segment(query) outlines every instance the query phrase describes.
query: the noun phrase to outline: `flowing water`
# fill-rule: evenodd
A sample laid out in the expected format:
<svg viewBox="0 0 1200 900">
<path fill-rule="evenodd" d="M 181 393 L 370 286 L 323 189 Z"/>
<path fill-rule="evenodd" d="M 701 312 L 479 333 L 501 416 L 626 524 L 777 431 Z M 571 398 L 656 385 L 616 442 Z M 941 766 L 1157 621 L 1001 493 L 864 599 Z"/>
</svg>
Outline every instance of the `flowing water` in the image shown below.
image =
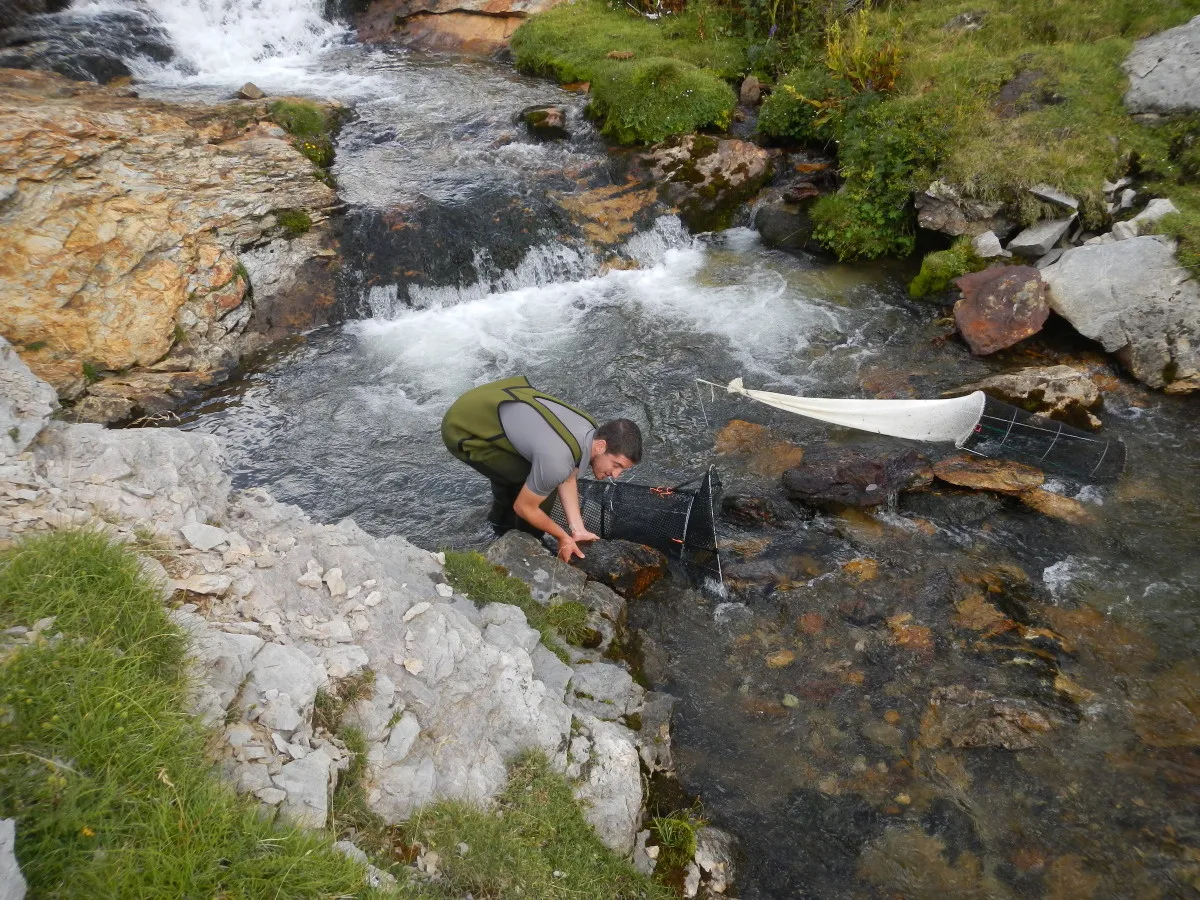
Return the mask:
<svg viewBox="0 0 1200 900">
<path fill-rule="evenodd" d="M 977 360 L 945 335 L 937 310 L 907 301 L 900 274 L 885 267 L 846 267 L 766 250 L 748 228 L 693 239 L 668 215 L 632 238 L 624 251 L 641 269 L 606 272 L 546 194 L 616 177 L 615 162 L 581 118 L 580 99 L 500 65 L 354 47 L 314 0 L 223 3 L 192 0 L 81 3 L 76 15 L 133 11 L 159 24 L 175 51 L 170 60 L 130 59 L 145 94 L 215 100 L 250 79 L 268 91 L 338 97 L 358 113 L 341 136 L 335 172 L 347 210 L 344 264 L 351 320 L 280 346 L 187 413 L 185 427 L 221 435 L 238 485 L 260 484 L 326 522 L 350 515 L 372 533 L 401 532 L 423 547 L 484 545 L 486 485 L 442 449 L 437 425 L 448 404 L 470 385 L 518 373 L 603 417 L 627 415 L 644 426 L 648 452 L 632 478 L 655 485 L 682 482 L 715 461 L 730 493 L 767 497 L 788 513 L 776 525 L 725 527 L 727 595 L 697 590 L 680 572 L 631 607 L 642 638 L 639 656 L 652 687 L 676 694 L 675 750 L 683 790 L 701 796 L 707 818 L 739 835 L 745 855 L 737 889 L 743 898 L 976 897 L 1178 897 L 1200 890 L 1200 675 L 1196 674 L 1200 456 L 1194 400 L 1166 398 L 1128 383 L 1083 344 L 1058 333 L 1002 360 Z M 1093 524 L 1068 525 L 1003 498 L 941 491 L 907 495 L 872 515 L 814 513 L 789 506 L 779 493 L 775 446 L 744 455 L 713 456 L 714 433 L 735 417 L 772 426 L 772 437 L 814 448 L 893 452 L 901 443 L 830 428 L 697 389 L 696 377 L 819 396 L 934 396 L 994 371 L 1066 357 L 1088 364 L 1106 387 L 1105 430 L 1129 443 L 1130 471 L 1112 490 L 1051 480 L 1050 488 L 1081 500 Z M 533 144 L 511 125 L 516 110 L 545 101 L 567 105 L 575 138 L 564 144 Z M 415 238 L 396 223 L 425 223 Z"/>
</svg>

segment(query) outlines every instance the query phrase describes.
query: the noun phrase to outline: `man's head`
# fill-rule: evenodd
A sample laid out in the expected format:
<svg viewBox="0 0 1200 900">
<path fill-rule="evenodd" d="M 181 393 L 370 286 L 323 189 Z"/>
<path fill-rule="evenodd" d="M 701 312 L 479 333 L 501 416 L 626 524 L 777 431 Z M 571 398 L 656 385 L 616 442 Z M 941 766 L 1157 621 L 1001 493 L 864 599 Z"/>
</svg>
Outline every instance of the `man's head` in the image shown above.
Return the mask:
<svg viewBox="0 0 1200 900">
<path fill-rule="evenodd" d="M 595 432 L 592 443 L 590 462 L 594 476 L 598 479 L 617 478 L 625 471 L 640 462 L 642 451 L 642 438 L 640 430 L 635 423 L 627 419 L 615 419 L 600 426 Z"/>
</svg>

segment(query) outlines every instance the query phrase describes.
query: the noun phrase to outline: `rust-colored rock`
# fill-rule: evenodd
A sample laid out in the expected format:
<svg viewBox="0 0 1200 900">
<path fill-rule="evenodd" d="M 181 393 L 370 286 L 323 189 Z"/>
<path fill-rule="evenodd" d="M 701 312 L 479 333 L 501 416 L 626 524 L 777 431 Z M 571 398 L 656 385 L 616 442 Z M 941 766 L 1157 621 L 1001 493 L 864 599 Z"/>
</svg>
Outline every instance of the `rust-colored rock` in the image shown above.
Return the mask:
<svg viewBox="0 0 1200 900">
<path fill-rule="evenodd" d="M 957 748 L 995 747 L 1011 750 L 1022 750 L 1036 747 L 1038 736 L 1056 728 L 1059 723 L 1045 708 L 1027 700 L 999 697 L 957 685 L 934 690 L 922 721 L 920 742 L 924 747 L 935 749 L 947 744 Z"/>
<path fill-rule="evenodd" d="M 912 614 L 904 613 L 887 618 L 887 624 L 892 634 L 893 643 L 904 648 L 924 653 L 931 652 L 934 646 L 932 632 L 929 627 L 911 624 Z"/>
<path fill-rule="evenodd" d="M 992 267 L 954 280 L 964 296 L 954 305 L 954 316 L 958 330 L 976 355 L 986 355 L 1011 346 L 1041 330 L 1049 314 L 1049 289 L 1037 269 L 1027 266 Z"/>
<path fill-rule="evenodd" d="M 841 566 L 844 572 L 858 582 L 874 581 L 878 576 L 879 566 L 875 559 L 867 558 L 860 558 L 849 561 Z"/>
<path fill-rule="evenodd" d="M 744 466 L 754 474 L 770 478 L 777 478 L 785 471 L 802 463 L 805 449 L 791 442 L 772 438 L 770 429 L 766 426 L 734 419 L 718 432 L 713 451 L 719 454 L 743 454 L 748 456 Z"/>
<path fill-rule="evenodd" d="M 980 594 L 973 593 L 955 604 L 956 614 L 954 621 L 957 626 L 976 631 L 989 632 L 1003 623 L 1009 622 L 1006 616 L 990 603 Z"/>
<path fill-rule="evenodd" d="M 332 303 L 332 275 L 327 265 L 336 253 L 326 212 L 337 202 L 333 191 L 313 177 L 313 165 L 294 148 L 288 135 L 267 120 L 267 104 L 236 102 L 211 108 L 138 99 L 126 91 L 73 82 L 49 74 L 4 70 L 0 72 L 0 185 L 12 185 L 0 217 L 0 332 L 17 344 L 41 347 L 22 354 L 33 370 L 72 400 L 88 389 L 99 398 L 100 388 L 81 383 L 80 375 L 121 371 L 136 383 L 115 409 L 150 411 L 159 404 L 147 392 L 157 382 L 164 387 L 157 399 L 169 402 L 176 384 L 186 393 L 198 378 L 221 377 L 247 348 L 245 336 L 278 298 L 326 293 Z M 310 232 L 294 240 L 277 226 L 275 210 L 303 209 L 313 222 Z M 325 322 L 309 310 L 297 327 L 308 328 Z M 297 277 L 304 277 L 309 293 L 292 291 Z M 140 371 L 154 365 L 161 378 Z"/>
<path fill-rule="evenodd" d="M 1006 460 L 987 459 L 961 454 L 936 462 L 933 467 L 935 477 L 948 483 L 977 490 L 987 490 L 1005 493 L 1019 493 L 1039 488 L 1045 480 L 1044 473 L 1033 467 Z"/>
<path fill-rule="evenodd" d="M 374 0 L 354 20 L 359 39 L 367 43 L 399 41 L 429 49 L 451 50 L 470 53 L 490 53 L 506 45 L 512 34 L 528 16 L 550 9 L 562 0 Z"/>
<path fill-rule="evenodd" d="M 602 247 L 616 248 L 641 227 L 647 225 L 662 210 L 655 190 L 636 180 L 630 179 L 621 184 L 608 185 L 571 194 L 552 193 L 551 197 L 557 201 L 582 228 L 589 241 Z"/>
<path fill-rule="evenodd" d="M 1192 665 L 1181 663 L 1160 675 L 1149 685 L 1134 707 L 1135 730 L 1140 738 L 1149 745 L 1162 748 L 1189 747 L 1200 747 L 1200 674 Z"/>
<path fill-rule="evenodd" d="M 1021 502 L 1044 515 L 1064 521 L 1074 525 L 1082 525 L 1095 524 L 1095 517 L 1086 505 L 1077 500 L 1039 488 L 1019 493 Z"/>
<path fill-rule="evenodd" d="M 667 560 L 662 553 L 650 547 L 626 541 L 612 540 L 602 540 L 583 545 L 584 559 L 572 559 L 572 564 L 587 574 L 591 578 L 606 585 L 620 595 L 630 599 L 638 598 L 666 574 Z"/>
<path fill-rule="evenodd" d="M 782 718 L 788 716 L 788 709 L 781 702 L 762 698 L 746 697 L 741 700 L 740 705 L 743 713 L 753 718 Z"/>
<path fill-rule="evenodd" d="M 765 660 L 767 667 L 773 669 L 784 668 L 791 665 L 795 660 L 795 652 L 787 649 L 782 649 L 773 652 L 766 655 Z"/>
</svg>

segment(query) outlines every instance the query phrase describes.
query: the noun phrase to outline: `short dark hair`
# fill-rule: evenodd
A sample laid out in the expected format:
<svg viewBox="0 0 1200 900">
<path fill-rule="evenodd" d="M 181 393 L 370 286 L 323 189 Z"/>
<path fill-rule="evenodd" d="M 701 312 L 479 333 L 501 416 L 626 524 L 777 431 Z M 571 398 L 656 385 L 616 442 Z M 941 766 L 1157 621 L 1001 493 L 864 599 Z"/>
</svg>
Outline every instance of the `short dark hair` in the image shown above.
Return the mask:
<svg viewBox="0 0 1200 900">
<path fill-rule="evenodd" d="M 594 439 L 606 441 L 606 452 L 626 457 L 634 464 L 640 463 L 642 452 L 642 436 L 638 425 L 629 419 L 620 418 L 609 421 L 600 426 L 595 432 Z"/>
</svg>

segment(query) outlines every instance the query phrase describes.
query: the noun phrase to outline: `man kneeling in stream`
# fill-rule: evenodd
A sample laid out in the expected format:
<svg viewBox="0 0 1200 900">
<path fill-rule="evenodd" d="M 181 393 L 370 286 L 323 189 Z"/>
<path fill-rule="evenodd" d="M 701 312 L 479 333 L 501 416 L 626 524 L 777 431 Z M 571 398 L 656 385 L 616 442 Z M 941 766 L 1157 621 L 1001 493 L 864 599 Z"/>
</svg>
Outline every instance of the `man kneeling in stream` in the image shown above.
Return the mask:
<svg viewBox="0 0 1200 900">
<path fill-rule="evenodd" d="M 488 518 L 499 533 L 516 528 L 538 537 L 548 532 L 558 540 L 558 555 L 565 563 L 575 556 L 584 557 L 577 544 L 599 539 L 584 527 L 579 500 L 577 479 L 586 462 L 597 479 L 616 478 L 641 460 L 642 440 L 638 425 L 627 419 L 616 419 L 599 426 L 584 412 L 531 386 L 525 377 L 514 377 L 475 387 L 457 399 L 444 416 L 441 428 L 444 443 L 453 455 L 487 477 L 491 483 L 493 502 Z M 550 518 L 555 490 L 561 501 L 569 527 L 566 531 Z"/>
</svg>

